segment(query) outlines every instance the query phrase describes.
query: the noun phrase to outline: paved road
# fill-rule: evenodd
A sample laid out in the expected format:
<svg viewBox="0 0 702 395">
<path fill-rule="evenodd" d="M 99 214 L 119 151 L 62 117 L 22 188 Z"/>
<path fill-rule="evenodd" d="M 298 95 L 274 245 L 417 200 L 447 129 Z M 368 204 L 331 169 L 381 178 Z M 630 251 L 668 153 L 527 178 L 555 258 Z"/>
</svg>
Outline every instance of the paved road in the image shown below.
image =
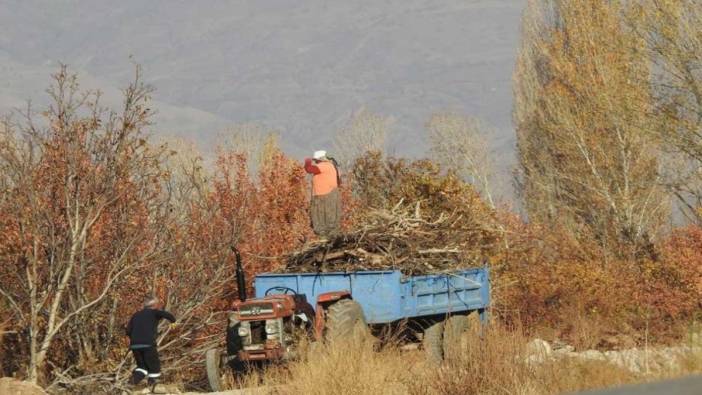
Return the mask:
<svg viewBox="0 0 702 395">
<path fill-rule="evenodd" d="M 702 395 L 702 376 L 692 376 L 680 379 L 663 381 L 639 385 L 635 385 L 596 391 L 581 392 L 579 395 Z"/>
</svg>

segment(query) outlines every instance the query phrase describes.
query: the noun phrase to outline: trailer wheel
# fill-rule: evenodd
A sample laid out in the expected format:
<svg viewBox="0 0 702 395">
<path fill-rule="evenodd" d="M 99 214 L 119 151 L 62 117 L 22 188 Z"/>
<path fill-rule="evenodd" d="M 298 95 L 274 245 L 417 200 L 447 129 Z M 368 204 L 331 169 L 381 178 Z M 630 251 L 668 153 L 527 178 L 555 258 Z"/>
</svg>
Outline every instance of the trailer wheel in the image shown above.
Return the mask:
<svg viewBox="0 0 702 395">
<path fill-rule="evenodd" d="M 451 315 L 445 322 L 443 341 L 443 354 L 445 359 L 456 355 L 464 348 L 462 343 L 463 335 L 469 328 L 469 320 L 467 315 Z"/>
<path fill-rule="evenodd" d="M 432 324 L 428 327 L 424 329 L 422 343 L 424 349 L 428 360 L 432 363 L 436 364 L 440 364 L 443 359 L 443 338 L 445 325 L 444 321 L 439 321 Z"/>
<path fill-rule="evenodd" d="M 226 364 L 223 360 L 223 354 L 221 349 L 216 348 L 207 350 L 206 355 L 206 370 L 208 381 L 212 391 L 224 391 L 224 377 L 226 373 Z"/>
<path fill-rule="evenodd" d="M 356 333 L 363 333 L 367 332 L 367 328 L 366 323 L 361 306 L 356 301 L 349 299 L 342 299 L 328 307 L 326 319 L 325 332 L 326 338 L 331 341 L 339 339 L 349 338 Z"/>
</svg>

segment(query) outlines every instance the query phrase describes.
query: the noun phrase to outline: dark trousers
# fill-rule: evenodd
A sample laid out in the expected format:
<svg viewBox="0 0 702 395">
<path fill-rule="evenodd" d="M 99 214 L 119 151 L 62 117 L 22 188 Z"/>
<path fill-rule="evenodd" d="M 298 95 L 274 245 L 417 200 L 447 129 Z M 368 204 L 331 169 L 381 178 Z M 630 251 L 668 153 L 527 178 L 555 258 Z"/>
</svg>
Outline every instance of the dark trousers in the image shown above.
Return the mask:
<svg viewBox="0 0 702 395">
<path fill-rule="evenodd" d="M 325 195 L 315 196 L 312 197 L 310 210 L 312 226 L 315 233 L 319 236 L 329 237 L 333 236 L 339 232 L 342 218 L 341 196 L 338 188 Z"/>
<path fill-rule="evenodd" d="M 156 347 L 152 346 L 153 347 L 132 349 L 132 352 L 137 366 L 133 372 L 132 377 L 132 383 L 137 384 L 147 376 L 151 381 L 161 376 L 160 361 Z"/>
</svg>

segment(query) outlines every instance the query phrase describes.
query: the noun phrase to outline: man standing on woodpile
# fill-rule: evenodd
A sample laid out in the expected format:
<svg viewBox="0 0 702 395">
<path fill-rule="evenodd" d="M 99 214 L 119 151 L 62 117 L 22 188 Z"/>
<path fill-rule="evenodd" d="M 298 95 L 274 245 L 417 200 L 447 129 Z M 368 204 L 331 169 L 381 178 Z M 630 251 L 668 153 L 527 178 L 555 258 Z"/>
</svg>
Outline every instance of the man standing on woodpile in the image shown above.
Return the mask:
<svg viewBox="0 0 702 395">
<path fill-rule="evenodd" d="M 341 183 L 340 175 L 336 163 L 333 158 L 328 157 L 326 151 L 321 150 L 314 152 L 313 158 L 306 158 L 304 167 L 307 173 L 312 174 L 312 195 L 310 211 L 312 226 L 316 235 L 327 238 L 339 233 L 342 213 L 341 206 L 341 196 L 338 188 Z"/>
<path fill-rule="evenodd" d="M 135 313 L 131 318 L 126 329 L 127 334 L 130 338 L 130 346 L 137 366 L 133 372 L 130 383 L 136 385 L 147 376 L 149 386 L 155 386 L 157 379 L 161 376 L 160 361 L 156 346 L 157 329 L 160 319 L 166 319 L 172 323 L 176 321 L 175 317 L 167 311 L 159 309 L 160 300 L 154 296 L 150 296 L 145 299 L 143 309 Z"/>
</svg>

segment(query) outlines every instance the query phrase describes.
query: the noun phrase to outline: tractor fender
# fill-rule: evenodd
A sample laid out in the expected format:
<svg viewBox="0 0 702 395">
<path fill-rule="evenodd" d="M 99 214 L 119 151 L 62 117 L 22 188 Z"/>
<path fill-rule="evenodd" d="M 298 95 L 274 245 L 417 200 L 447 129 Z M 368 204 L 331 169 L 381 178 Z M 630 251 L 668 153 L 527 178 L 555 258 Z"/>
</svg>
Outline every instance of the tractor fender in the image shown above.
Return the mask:
<svg viewBox="0 0 702 395">
<path fill-rule="evenodd" d="M 342 299 L 352 299 L 351 293 L 348 291 L 335 291 L 323 293 L 318 295 L 316 303 L 314 328 L 315 332 L 315 338 L 318 340 L 322 340 L 325 323 L 326 311 L 330 305 L 331 305 Z"/>
<path fill-rule="evenodd" d="M 317 305 L 324 304 L 328 304 L 331 302 L 335 302 L 339 300 L 347 298 L 352 299 L 350 291 L 334 291 L 330 292 L 323 293 L 318 295 L 317 301 Z"/>
</svg>

